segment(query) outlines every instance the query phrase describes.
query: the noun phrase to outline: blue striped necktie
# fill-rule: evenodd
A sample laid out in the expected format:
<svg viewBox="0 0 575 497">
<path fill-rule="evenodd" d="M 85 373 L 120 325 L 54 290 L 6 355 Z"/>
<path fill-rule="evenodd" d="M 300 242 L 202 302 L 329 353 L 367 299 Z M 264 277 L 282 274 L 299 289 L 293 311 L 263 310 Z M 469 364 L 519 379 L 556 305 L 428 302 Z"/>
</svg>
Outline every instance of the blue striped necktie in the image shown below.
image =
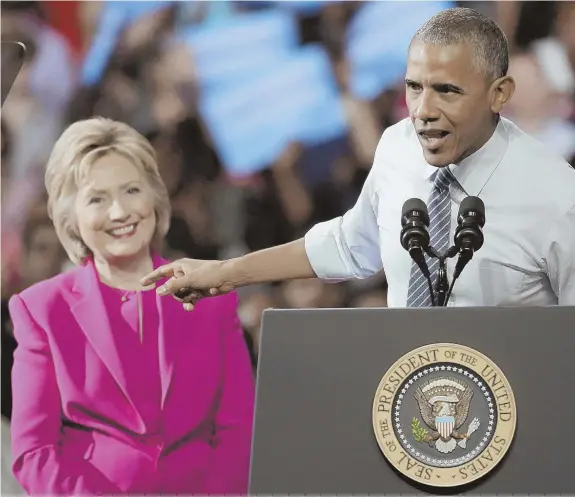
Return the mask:
<svg viewBox="0 0 575 497">
<path fill-rule="evenodd" d="M 442 167 L 432 174 L 433 188 L 428 202 L 430 245 L 442 256 L 450 246 L 451 206 L 449 188 L 455 178 L 448 167 Z M 427 280 L 415 262 L 412 262 L 407 301 L 407 307 L 430 307 L 432 303 Z M 426 254 L 425 258 L 430 272 L 433 286 L 435 286 L 440 261 L 436 258 L 431 258 Z"/>
</svg>

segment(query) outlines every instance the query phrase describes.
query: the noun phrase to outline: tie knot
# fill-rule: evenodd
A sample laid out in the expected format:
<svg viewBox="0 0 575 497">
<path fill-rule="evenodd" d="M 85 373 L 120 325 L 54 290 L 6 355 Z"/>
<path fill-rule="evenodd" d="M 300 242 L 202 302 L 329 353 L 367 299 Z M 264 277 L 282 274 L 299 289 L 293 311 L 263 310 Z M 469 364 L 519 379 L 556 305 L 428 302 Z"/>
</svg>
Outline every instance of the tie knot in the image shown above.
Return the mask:
<svg viewBox="0 0 575 497">
<path fill-rule="evenodd" d="M 448 166 L 439 169 L 434 173 L 432 177 L 435 188 L 441 192 L 447 190 L 451 184 L 455 179 L 453 175 Z"/>
</svg>

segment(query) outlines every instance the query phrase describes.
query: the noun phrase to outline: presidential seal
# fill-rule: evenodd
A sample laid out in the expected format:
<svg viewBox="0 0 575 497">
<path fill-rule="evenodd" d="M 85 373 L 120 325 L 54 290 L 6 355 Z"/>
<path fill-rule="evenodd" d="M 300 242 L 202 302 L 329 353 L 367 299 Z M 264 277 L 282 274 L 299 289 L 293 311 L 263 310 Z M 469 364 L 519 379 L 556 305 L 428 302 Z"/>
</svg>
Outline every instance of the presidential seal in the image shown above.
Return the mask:
<svg viewBox="0 0 575 497">
<path fill-rule="evenodd" d="M 399 359 L 387 372 L 379 384 L 373 403 L 373 427 L 378 444 L 388 461 L 401 473 L 417 482 L 438 487 L 449 487 L 469 483 L 484 476 L 500 462 L 510 446 L 516 428 L 516 405 L 510 384 L 498 366 L 478 351 L 458 344 L 439 343 L 427 345 L 411 352 Z"/>
</svg>

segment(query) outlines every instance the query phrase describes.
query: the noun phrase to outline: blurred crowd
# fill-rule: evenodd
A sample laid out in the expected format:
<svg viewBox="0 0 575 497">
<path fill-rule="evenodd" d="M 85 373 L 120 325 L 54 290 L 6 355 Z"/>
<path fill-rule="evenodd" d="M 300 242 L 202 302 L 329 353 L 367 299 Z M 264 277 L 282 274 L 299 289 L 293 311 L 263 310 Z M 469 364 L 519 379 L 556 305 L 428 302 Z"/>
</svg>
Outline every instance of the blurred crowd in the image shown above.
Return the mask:
<svg viewBox="0 0 575 497">
<path fill-rule="evenodd" d="M 3 387 L 9 377 L 13 347 L 6 305 L 9 296 L 40 280 L 56 275 L 70 266 L 48 218 L 42 172 L 56 138 L 69 123 L 97 114 L 126 122 L 148 137 L 158 153 L 159 167 L 172 195 L 173 215 L 165 253 L 168 258 L 190 257 L 204 259 L 227 258 L 292 240 L 304 234 L 312 224 L 343 214 L 355 201 L 369 170 L 376 145 L 384 129 L 407 116 L 401 78 L 385 87 L 371 99 L 360 98 L 350 90 L 349 71 L 345 41 L 349 25 L 368 2 L 310 2 L 307 9 L 304 2 L 250 2 L 210 1 L 154 2 L 118 30 L 111 30 L 110 2 L 50 1 L 2 2 L 2 41 L 22 40 L 27 48 L 24 65 L 2 109 L 2 415 L 10 416 L 9 389 Z M 321 44 L 328 54 L 349 129 L 344 137 L 310 148 L 296 142 L 288 144 L 276 160 L 250 175 L 235 175 L 226 170 L 197 105 L 200 95 L 192 51 L 179 33 L 202 24 L 230 23 L 257 10 L 289 8 L 298 25 L 299 44 Z M 512 55 L 509 72 L 517 79 L 517 91 L 506 112 L 523 129 L 544 141 L 575 165 L 575 2 L 515 2 L 463 2 L 495 18 L 508 35 Z M 318 281 L 298 281 L 242 289 L 240 315 L 255 364 L 262 311 L 267 308 L 386 306 L 386 277 L 382 274 L 364 281 L 331 286 Z M 95 45 L 108 47 L 107 58 L 97 57 L 92 50 Z"/>
</svg>

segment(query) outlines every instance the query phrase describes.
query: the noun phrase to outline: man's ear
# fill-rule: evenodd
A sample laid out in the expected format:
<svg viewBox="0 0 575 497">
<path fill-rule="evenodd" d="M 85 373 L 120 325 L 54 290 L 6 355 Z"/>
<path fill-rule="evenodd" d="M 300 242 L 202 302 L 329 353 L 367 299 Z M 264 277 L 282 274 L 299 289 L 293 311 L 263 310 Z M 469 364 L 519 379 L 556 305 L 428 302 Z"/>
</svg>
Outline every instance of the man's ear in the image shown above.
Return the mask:
<svg viewBox="0 0 575 497">
<path fill-rule="evenodd" d="M 492 96 L 491 107 L 492 113 L 499 114 L 506 103 L 509 102 L 513 95 L 515 90 L 515 80 L 510 76 L 504 76 L 493 82 L 490 89 L 490 93 Z"/>
</svg>

